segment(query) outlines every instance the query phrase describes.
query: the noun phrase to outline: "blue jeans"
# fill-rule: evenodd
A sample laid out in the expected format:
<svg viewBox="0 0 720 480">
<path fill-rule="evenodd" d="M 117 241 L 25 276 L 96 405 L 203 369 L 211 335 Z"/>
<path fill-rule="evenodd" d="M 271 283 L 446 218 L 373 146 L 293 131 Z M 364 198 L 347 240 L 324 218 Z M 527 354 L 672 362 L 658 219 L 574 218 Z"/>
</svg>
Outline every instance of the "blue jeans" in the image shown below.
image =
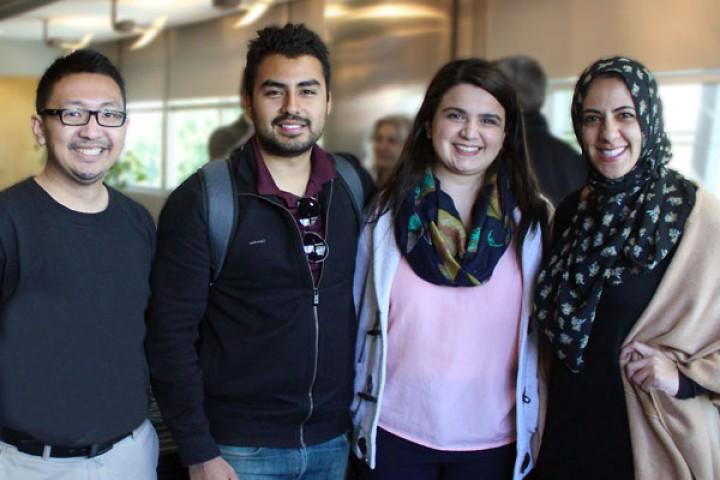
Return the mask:
<svg viewBox="0 0 720 480">
<path fill-rule="evenodd" d="M 344 480 L 349 453 L 349 440 L 347 434 L 343 434 L 323 443 L 298 449 L 243 447 L 224 445 L 219 445 L 221 455 L 233 468 L 241 480 L 259 480 L 280 479 L 293 480 L 297 479 L 308 480 Z"/>
</svg>

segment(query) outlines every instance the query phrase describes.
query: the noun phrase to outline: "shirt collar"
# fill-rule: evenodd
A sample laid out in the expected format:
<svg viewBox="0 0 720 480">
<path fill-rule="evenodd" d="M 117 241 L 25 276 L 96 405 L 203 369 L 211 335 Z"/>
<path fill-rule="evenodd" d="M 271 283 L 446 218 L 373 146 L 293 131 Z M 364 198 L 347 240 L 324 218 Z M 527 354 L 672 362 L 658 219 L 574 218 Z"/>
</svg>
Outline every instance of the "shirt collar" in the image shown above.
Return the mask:
<svg viewBox="0 0 720 480">
<path fill-rule="evenodd" d="M 337 176 L 335 168 L 329 154 L 316 145 L 313 145 L 311 153 L 311 174 L 307 184 L 304 197 L 312 197 L 318 194 L 322 189 L 323 185 Z M 271 195 L 279 197 L 289 206 L 293 206 L 300 197 L 288 192 L 283 191 L 278 187 L 269 171 L 263 158 L 262 153 L 258 145 L 257 138 L 254 136 L 250 143 L 257 168 L 257 193 L 261 195 Z"/>
</svg>

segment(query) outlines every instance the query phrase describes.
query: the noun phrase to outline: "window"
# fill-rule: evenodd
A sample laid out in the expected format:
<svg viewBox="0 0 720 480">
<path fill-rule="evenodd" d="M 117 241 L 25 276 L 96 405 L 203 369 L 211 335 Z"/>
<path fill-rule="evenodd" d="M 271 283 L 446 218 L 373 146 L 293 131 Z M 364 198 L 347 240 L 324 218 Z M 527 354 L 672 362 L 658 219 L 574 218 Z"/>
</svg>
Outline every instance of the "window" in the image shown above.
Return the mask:
<svg viewBox="0 0 720 480">
<path fill-rule="evenodd" d="M 128 105 L 128 116 L 129 122 L 124 153 L 118 162 L 120 167 L 125 167 L 121 185 L 126 186 L 133 186 L 158 189 L 162 187 L 162 104 L 158 102 L 149 102 L 144 104 Z"/>
<path fill-rule="evenodd" d="M 175 103 L 169 109 L 167 122 L 168 126 L 167 189 L 173 189 L 205 163 L 209 161 L 207 149 L 207 142 L 211 134 L 217 127 L 231 123 L 239 117 L 241 109 L 237 107 L 203 105 L 195 106 L 191 104 Z"/>
<path fill-rule="evenodd" d="M 241 110 L 237 96 L 236 97 L 200 98 L 164 102 L 160 101 L 129 103 L 128 108 L 129 125 L 124 152 L 105 180 L 112 185 L 133 190 L 166 192 L 173 189 L 201 166 L 208 161 L 207 141 L 214 128 L 231 123 L 239 117 Z"/>
</svg>

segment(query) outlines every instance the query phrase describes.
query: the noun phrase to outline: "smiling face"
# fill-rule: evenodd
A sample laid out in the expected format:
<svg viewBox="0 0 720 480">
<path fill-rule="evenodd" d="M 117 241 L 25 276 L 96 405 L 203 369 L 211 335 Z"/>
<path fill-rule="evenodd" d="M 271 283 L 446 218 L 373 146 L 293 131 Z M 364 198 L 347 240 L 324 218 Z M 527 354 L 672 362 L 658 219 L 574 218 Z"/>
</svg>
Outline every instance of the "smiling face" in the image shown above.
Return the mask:
<svg viewBox="0 0 720 480">
<path fill-rule="evenodd" d="M 243 97 L 244 107 L 255 126 L 261 149 L 267 154 L 285 157 L 296 157 L 308 152 L 322 134 L 326 118 L 330 112 L 331 103 L 323 73 L 322 65 L 318 59 L 309 55 L 291 58 L 278 54 L 273 54 L 264 58 L 258 68 L 252 98 Z"/>
<path fill-rule="evenodd" d="M 47 146 L 48 160 L 46 168 L 52 170 L 71 182 L 82 185 L 92 185 L 100 182 L 122 151 L 127 127 L 127 121 L 122 127 L 103 127 L 97 124 L 95 117 L 91 117 L 87 125 L 81 126 L 64 126 L 57 115 L 37 115 L 32 116 L 32 128 L 37 144 Z M 125 111 L 120 89 L 113 79 L 106 75 L 90 73 L 69 74 L 55 84 L 46 106 L 49 109 L 64 109 L 73 108 L 91 110 L 107 110 Z"/>
<path fill-rule="evenodd" d="M 581 122 L 581 134 L 582 146 L 596 170 L 609 179 L 617 179 L 627 174 L 637 164 L 642 148 L 642 135 L 632 97 L 623 81 L 615 77 L 601 77 L 594 80 L 589 87 L 583 103 Z"/>
<path fill-rule="evenodd" d="M 470 84 L 459 84 L 447 91 L 443 97 L 434 115 L 429 131 L 433 147 L 438 160 L 434 168 L 435 173 L 441 180 L 445 175 L 478 177 L 481 182 L 485 172 L 497 157 L 503 145 L 505 137 L 505 110 L 498 100 L 485 90 Z"/>
</svg>

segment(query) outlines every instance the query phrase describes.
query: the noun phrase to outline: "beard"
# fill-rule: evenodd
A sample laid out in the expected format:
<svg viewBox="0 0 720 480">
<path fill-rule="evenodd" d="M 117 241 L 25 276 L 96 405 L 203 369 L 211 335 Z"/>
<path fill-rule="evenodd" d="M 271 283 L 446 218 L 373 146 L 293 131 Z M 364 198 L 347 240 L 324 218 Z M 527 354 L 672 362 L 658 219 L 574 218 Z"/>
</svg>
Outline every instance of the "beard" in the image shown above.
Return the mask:
<svg viewBox="0 0 720 480">
<path fill-rule="evenodd" d="M 262 127 L 256 127 L 256 136 L 261 147 L 267 152 L 272 155 L 283 157 L 293 157 L 298 156 L 310 150 L 321 136 L 322 131 L 318 132 L 314 131 L 311 121 L 302 117 L 291 115 L 284 115 L 273 120 L 272 124 L 275 125 L 285 120 L 303 121 L 309 132 L 309 136 L 306 140 L 296 139 L 288 139 L 282 140 L 276 135 L 272 129 L 266 129 Z"/>
</svg>

